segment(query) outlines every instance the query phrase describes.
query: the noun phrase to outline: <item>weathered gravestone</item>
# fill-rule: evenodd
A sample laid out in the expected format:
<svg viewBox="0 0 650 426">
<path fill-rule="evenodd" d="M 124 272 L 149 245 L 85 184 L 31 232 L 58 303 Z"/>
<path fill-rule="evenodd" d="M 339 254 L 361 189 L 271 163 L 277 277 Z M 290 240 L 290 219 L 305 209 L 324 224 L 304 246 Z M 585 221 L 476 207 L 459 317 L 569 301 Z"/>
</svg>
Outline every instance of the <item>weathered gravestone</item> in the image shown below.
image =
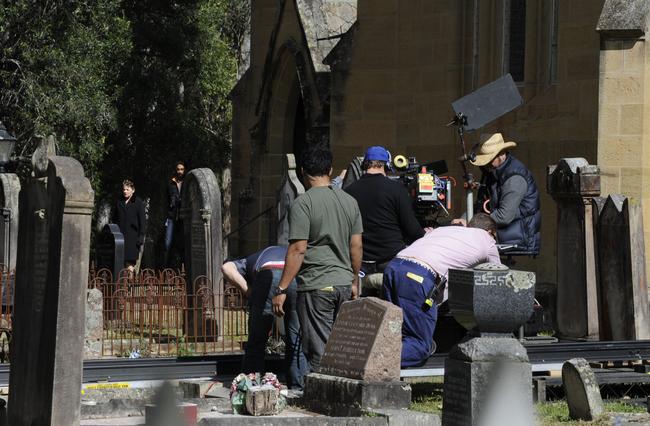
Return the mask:
<svg viewBox="0 0 650 426">
<path fill-rule="evenodd" d="M 591 165 L 583 158 L 563 158 L 556 165 L 548 166 L 547 175 L 547 191 L 553 198 L 557 206 L 557 322 L 560 335 L 567 338 L 582 339 L 599 339 L 598 297 L 592 204 L 592 199 L 600 194 L 600 172 L 597 166 Z"/>
<path fill-rule="evenodd" d="M 96 288 L 87 289 L 85 321 L 85 332 L 84 359 L 98 358 L 102 357 L 103 314 L 103 299 L 102 292 Z"/>
<path fill-rule="evenodd" d="M 359 415 L 362 410 L 377 408 L 390 409 L 408 408 L 410 402 L 411 390 L 409 385 L 400 381 L 400 371 L 402 312 L 400 308 L 388 302 L 373 297 L 369 297 L 344 303 L 337 317 L 323 354 L 318 372 L 307 375 L 305 379 L 304 400 L 310 408 L 332 415 Z"/>
<path fill-rule="evenodd" d="M 599 213 L 596 231 L 598 254 L 601 318 L 601 338 L 605 340 L 641 340 L 650 338 L 650 318 L 648 302 L 642 208 L 639 202 L 620 195 L 610 195 L 604 202 L 600 200 L 593 201 Z"/>
<path fill-rule="evenodd" d="M 535 276 L 532 272 L 514 271 L 504 266 L 487 263 L 471 269 L 449 270 L 449 307 L 456 320 L 470 331 L 471 338 L 453 347 L 445 363 L 442 424 L 450 426 L 461 425 L 524 425 L 533 424 L 532 394 L 531 386 L 532 374 L 526 350 L 519 341 L 512 337 L 512 331 L 529 319 L 533 309 Z"/>
<path fill-rule="evenodd" d="M 594 374 L 586 360 L 582 358 L 574 358 L 564 363 L 562 369 L 562 380 L 570 416 L 573 419 L 577 419 L 590 421 L 597 417 L 603 413 L 603 403 L 598 384 Z"/>
<path fill-rule="evenodd" d="M 277 196 L 277 203 L 278 223 L 276 237 L 278 245 L 288 245 L 289 225 L 289 210 L 292 202 L 299 195 L 305 192 L 304 187 L 298 178 L 296 170 L 296 163 L 294 154 L 286 154 L 284 166 L 284 175 L 282 183 Z"/>
<path fill-rule="evenodd" d="M 16 260 L 19 217 L 18 200 L 21 187 L 19 178 L 16 174 L 10 173 L 0 173 L 0 213 L 2 216 L 0 219 L 0 262 L 10 270 L 14 270 L 16 266 Z"/>
<path fill-rule="evenodd" d="M 78 425 L 80 421 L 80 394 L 82 379 L 86 292 L 89 263 L 90 230 L 94 193 L 81 165 L 74 158 L 53 156 L 40 164 L 48 166 L 38 168 L 20 192 L 20 226 L 19 230 L 13 340 L 11 354 L 9 417 L 11 425 Z"/>
<path fill-rule="evenodd" d="M 221 196 L 217 180 L 212 170 L 206 168 L 192 169 L 184 179 L 182 195 L 181 213 L 184 229 L 186 278 L 187 284 L 188 306 L 191 310 L 186 326 L 186 333 L 193 336 L 196 332 L 203 333 L 212 328 L 206 321 L 214 321 L 203 317 L 204 310 L 202 306 L 197 306 L 197 302 L 206 303 L 215 303 L 219 306 L 223 306 L 223 284 L 221 278 L 222 252 L 222 233 Z M 198 288 L 194 288 L 197 284 L 196 279 L 202 276 L 207 277 L 210 287 L 202 290 L 205 296 L 197 297 Z M 218 324 L 223 324 L 222 318 L 217 318 Z"/>
<path fill-rule="evenodd" d="M 117 224 L 109 223 L 104 226 L 96 241 L 96 265 L 97 269 L 106 268 L 110 270 L 112 274 L 113 282 L 117 282 L 121 270 L 125 267 L 124 258 L 124 237 Z"/>
</svg>

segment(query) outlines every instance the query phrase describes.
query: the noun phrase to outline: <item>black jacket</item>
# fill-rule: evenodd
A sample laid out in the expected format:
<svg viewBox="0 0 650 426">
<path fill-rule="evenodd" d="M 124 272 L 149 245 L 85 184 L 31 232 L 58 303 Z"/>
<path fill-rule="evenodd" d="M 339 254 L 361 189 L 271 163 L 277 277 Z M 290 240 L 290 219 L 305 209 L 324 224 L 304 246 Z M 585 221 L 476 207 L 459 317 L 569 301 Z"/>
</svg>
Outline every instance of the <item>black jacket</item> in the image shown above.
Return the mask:
<svg viewBox="0 0 650 426">
<path fill-rule="evenodd" d="M 144 203 L 140 198 L 133 196 L 127 204 L 123 198 L 116 203 L 116 221 L 124 237 L 124 255 L 125 261 L 134 262 L 138 256 L 140 246 L 144 243 L 145 233 L 145 216 Z"/>
<path fill-rule="evenodd" d="M 179 220 L 180 216 L 181 199 L 182 191 L 182 186 L 180 192 L 176 183 L 173 179 L 170 179 L 168 186 L 168 215 L 167 217 L 175 221 Z"/>
<path fill-rule="evenodd" d="M 363 261 L 385 262 L 391 259 L 408 244 L 424 235 L 424 231 L 415 216 L 412 206 L 412 201 L 403 185 L 380 174 L 365 174 L 359 179 L 344 190 L 356 199 L 361 213 L 363 226 Z"/>
</svg>

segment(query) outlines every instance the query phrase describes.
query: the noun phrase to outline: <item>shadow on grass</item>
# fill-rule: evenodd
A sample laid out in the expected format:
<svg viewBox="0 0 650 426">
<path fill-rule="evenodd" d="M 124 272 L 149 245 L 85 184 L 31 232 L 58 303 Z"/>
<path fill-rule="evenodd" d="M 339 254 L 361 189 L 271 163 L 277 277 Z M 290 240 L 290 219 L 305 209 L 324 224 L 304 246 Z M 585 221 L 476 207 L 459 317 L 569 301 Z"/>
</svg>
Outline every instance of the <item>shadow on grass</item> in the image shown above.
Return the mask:
<svg viewBox="0 0 650 426">
<path fill-rule="evenodd" d="M 416 411 L 436 414 L 440 415 L 442 410 L 443 392 L 443 383 L 441 382 L 425 382 L 411 383 L 412 393 L 412 401 L 410 409 Z"/>
</svg>

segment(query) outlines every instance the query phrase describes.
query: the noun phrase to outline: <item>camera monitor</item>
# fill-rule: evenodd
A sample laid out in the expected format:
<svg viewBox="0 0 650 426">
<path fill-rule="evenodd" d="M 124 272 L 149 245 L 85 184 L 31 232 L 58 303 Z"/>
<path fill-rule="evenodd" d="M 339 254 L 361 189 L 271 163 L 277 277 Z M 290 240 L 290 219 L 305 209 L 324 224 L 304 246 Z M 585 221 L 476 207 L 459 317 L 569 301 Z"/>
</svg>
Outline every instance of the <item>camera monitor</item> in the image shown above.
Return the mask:
<svg viewBox="0 0 650 426">
<path fill-rule="evenodd" d="M 465 130 L 470 131 L 480 128 L 523 104 L 523 100 L 510 74 L 507 74 L 502 77 L 453 102 L 452 107 L 456 114 L 462 113 L 466 118 Z"/>
</svg>

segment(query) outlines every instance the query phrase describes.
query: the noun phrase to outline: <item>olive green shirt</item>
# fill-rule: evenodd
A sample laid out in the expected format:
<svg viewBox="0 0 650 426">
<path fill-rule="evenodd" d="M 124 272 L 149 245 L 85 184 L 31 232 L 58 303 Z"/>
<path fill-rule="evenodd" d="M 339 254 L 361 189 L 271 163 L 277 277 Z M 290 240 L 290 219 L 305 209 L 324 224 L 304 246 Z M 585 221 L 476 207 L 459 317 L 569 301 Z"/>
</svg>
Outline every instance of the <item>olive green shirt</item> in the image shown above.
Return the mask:
<svg viewBox="0 0 650 426">
<path fill-rule="evenodd" d="M 303 262 L 296 278 L 299 292 L 321 289 L 332 286 L 352 285 L 353 273 L 350 256 L 350 244 L 351 236 L 355 234 L 361 234 L 363 230 L 360 212 L 356 200 L 340 189 L 328 186 L 324 187 L 312 187 L 305 193 L 296 198 L 291 206 L 289 221 L 289 241 L 300 240 L 307 240 L 307 247 Z"/>
</svg>

